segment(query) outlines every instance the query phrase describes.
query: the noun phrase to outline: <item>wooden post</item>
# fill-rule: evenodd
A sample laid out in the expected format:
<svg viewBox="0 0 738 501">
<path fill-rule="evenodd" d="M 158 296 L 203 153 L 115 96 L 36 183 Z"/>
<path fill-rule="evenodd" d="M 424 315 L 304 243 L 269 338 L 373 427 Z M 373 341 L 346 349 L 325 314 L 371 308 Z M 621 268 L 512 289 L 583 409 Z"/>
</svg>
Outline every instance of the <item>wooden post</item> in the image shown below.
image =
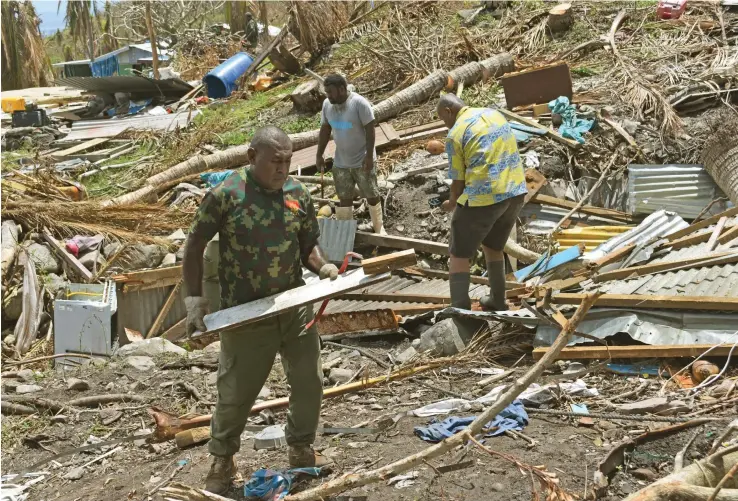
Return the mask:
<svg viewBox="0 0 738 501">
<path fill-rule="evenodd" d="M 148 332 L 146 336 L 146 340 L 156 335 L 159 331 L 163 323 L 177 298 L 179 297 L 179 291 L 182 283 L 181 279 L 173 288 Z"/>
<path fill-rule="evenodd" d="M 153 74 L 155 79 L 159 79 L 158 64 L 158 57 L 156 41 L 156 36 L 152 19 L 151 12 L 151 1 L 146 2 L 145 16 L 145 20 L 147 27 L 150 42 L 152 50 L 152 58 Z"/>
</svg>

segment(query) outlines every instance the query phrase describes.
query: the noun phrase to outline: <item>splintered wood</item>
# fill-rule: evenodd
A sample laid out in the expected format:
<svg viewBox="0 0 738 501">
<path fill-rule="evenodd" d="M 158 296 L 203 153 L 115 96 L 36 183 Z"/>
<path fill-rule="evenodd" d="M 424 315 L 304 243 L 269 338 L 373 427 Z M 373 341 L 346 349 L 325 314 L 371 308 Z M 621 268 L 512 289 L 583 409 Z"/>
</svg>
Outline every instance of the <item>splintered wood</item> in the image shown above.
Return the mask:
<svg viewBox="0 0 738 501">
<path fill-rule="evenodd" d="M 410 249 L 390 254 L 362 260 L 361 265 L 366 275 L 373 275 L 388 272 L 410 266 L 415 266 L 417 263 L 417 258 L 414 249 Z"/>
</svg>

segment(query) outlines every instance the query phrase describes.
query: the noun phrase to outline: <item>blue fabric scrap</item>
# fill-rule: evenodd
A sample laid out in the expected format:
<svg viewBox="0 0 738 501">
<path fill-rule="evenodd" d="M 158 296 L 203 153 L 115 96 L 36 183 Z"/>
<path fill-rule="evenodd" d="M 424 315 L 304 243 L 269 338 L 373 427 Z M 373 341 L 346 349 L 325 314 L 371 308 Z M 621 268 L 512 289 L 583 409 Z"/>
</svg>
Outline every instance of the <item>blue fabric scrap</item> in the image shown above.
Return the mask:
<svg viewBox="0 0 738 501">
<path fill-rule="evenodd" d="M 571 105 L 567 97 L 563 96 L 549 102 L 548 105 L 552 112 L 560 115 L 562 119 L 562 123 L 559 128 L 559 132 L 563 137 L 575 140 L 580 143 L 584 143 L 585 141 L 583 134 L 591 130 L 595 124 L 594 120 L 580 119 L 576 118 L 576 110 L 575 106 Z"/>
<path fill-rule="evenodd" d="M 211 188 L 214 187 L 224 181 L 226 177 L 232 173 L 232 170 L 221 171 L 208 173 L 204 173 L 200 174 L 200 179 L 205 183 Z"/>
<path fill-rule="evenodd" d="M 474 421 L 474 416 L 467 417 L 449 417 L 440 422 L 436 419 L 432 420 L 427 427 L 419 426 L 414 428 L 414 433 L 420 438 L 425 441 L 435 443 L 450 437 L 461 431 Z M 496 436 L 502 434 L 508 430 L 522 431 L 524 427 L 528 425 L 528 416 L 522 403 L 520 400 L 516 400 L 504 409 L 491 421 L 484 426 L 488 429 L 496 427 L 498 428 L 485 434 L 485 437 Z"/>
<path fill-rule="evenodd" d="M 278 501 L 286 497 L 290 490 L 294 479 L 301 474 L 306 474 L 316 477 L 320 475 L 321 468 L 311 467 L 306 468 L 295 468 L 284 471 L 268 469 L 260 469 L 253 473 L 247 484 L 244 487 L 244 495 L 248 498 L 257 498 L 266 501 Z"/>
</svg>

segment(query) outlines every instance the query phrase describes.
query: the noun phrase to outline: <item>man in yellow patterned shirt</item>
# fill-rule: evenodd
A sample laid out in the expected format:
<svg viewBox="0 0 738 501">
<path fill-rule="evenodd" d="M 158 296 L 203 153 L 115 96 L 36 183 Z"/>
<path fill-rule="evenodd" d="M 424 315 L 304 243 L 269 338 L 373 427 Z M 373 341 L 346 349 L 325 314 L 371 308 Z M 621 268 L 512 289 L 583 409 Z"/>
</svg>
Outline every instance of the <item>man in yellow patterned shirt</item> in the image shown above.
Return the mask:
<svg viewBox="0 0 738 501">
<path fill-rule="evenodd" d="M 449 249 L 451 255 L 449 268 L 452 306 L 465 309 L 472 308 L 468 292 L 470 281 L 470 259 L 474 257 L 481 243 L 487 264 L 490 294 L 479 300 L 484 309 L 505 310 L 505 273 L 503 249 L 524 202 L 524 197 L 527 192 L 524 170 L 512 129 L 500 113 L 491 109 L 469 107 L 454 94 L 444 94 L 437 105 L 437 113 L 449 129 L 446 145 L 449 163 L 449 177 L 452 181 L 449 200 L 443 203 L 444 210 L 455 212 L 452 216 Z"/>
</svg>

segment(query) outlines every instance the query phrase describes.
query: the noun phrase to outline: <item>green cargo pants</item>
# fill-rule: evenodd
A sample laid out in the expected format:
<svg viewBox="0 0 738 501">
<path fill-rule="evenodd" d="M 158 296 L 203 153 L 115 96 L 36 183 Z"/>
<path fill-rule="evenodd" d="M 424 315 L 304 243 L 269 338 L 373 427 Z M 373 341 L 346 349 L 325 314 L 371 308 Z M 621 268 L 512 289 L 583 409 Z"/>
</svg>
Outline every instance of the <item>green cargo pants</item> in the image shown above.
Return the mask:
<svg viewBox="0 0 738 501">
<path fill-rule="evenodd" d="M 320 344 L 316 326 L 306 331 L 305 326 L 312 317 L 312 306 L 288 312 L 260 322 L 220 333 L 221 346 L 217 384 L 218 395 L 216 407 L 211 423 L 211 438 L 208 451 L 215 456 L 230 456 L 238 452 L 242 433 L 251 409 L 271 370 L 276 354 L 280 353 L 285 373 L 291 389 L 285 439 L 289 445 L 309 445 L 314 442 L 321 408 L 323 376 L 320 359 Z"/>
</svg>

